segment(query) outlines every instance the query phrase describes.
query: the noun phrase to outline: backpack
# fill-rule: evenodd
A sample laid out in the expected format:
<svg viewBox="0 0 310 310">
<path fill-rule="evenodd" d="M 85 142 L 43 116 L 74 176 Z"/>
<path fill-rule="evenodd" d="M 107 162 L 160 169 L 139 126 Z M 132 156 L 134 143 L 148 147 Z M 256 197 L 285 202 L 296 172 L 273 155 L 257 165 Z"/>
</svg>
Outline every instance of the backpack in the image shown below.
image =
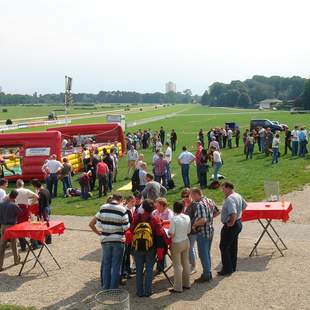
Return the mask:
<svg viewBox="0 0 310 310">
<path fill-rule="evenodd" d="M 138 224 L 134 230 L 132 246 L 133 246 L 134 250 L 138 251 L 142 251 L 145 252 L 149 250 L 153 247 L 153 232 L 150 223 L 146 222 L 140 222 Z"/>
<path fill-rule="evenodd" d="M 134 192 L 138 190 L 139 190 L 140 182 L 139 173 L 139 169 L 136 169 L 133 174 L 132 179 L 131 177 L 132 187 L 132 192 Z"/>
</svg>

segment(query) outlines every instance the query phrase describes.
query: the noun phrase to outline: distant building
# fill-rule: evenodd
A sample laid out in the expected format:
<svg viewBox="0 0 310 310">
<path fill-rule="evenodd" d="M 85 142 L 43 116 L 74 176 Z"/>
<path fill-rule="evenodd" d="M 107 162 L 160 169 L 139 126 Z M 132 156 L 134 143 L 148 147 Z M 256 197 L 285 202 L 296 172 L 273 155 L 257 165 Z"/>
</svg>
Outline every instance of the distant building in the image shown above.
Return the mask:
<svg viewBox="0 0 310 310">
<path fill-rule="evenodd" d="M 173 82 L 170 81 L 166 83 L 166 88 L 165 86 L 166 92 L 167 93 L 171 92 L 176 93 L 176 84 Z"/>
<path fill-rule="evenodd" d="M 259 109 L 270 109 L 274 108 L 279 105 L 282 104 L 282 101 L 276 98 L 272 98 L 274 99 L 266 99 L 259 102 Z"/>
</svg>

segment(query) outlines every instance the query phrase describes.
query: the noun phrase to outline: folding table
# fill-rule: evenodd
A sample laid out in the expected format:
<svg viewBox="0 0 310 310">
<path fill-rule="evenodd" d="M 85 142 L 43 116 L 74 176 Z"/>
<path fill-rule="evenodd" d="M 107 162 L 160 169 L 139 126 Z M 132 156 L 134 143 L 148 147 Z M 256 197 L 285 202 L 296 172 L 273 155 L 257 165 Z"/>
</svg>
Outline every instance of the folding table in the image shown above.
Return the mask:
<svg viewBox="0 0 310 310">
<path fill-rule="evenodd" d="M 280 220 L 284 222 L 288 221 L 289 215 L 293 208 L 291 202 L 278 202 L 248 202 L 247 208 L 243 211 L 242 218 L 243 222 L 247 221 L 256 220 L 259 222 L 263 229 L 262 233 L 258 239 L 255 243 L 253 248 L 249 256 L 253 256 L 255 251 L 257 251 L 257 247 L 266 233 L 282 256 L 284 256 L 283 251 L 287 249 L 287 247 L 277 231 L 272 224 L 272 220 Z M 283 248 L 282 250 L 278 244 L 278 240 L 282 244 Z M 278 238 L 277 242 L 272 234 L 272 232 Z"/>
<path fill-rule="evenodd" d="M 39 241 L 42 245 L 38 255 L 33 250 L 31 245 L 27 239 L 26 242 L 28 250 L 18 275 L 20 276 L 23 270 L 26 263 L 34 259 L 35 261 L 32 270 L 38 263 L 43 270 L 47 277 L 49 275 L 41 262 L 40 259 L 44 247 L 53 259 L 57 266 L 61 269 L 59 264 L 49 248 L 45 242 L 45 237 L 49 235 L 56 234 L 63 234 L 65 227 L 63 222 L 59 221 L 51 221 L 47 224 L 46 222 L 33 222 L 35 223 L 27 222 L 23 222 L 7 228 L 4 234 L 4 240 L 20 238 L 28 238 Z M 28 259 L 30 253 L 32 252 L 33 258 L 29 260 Z"/>
</svg>

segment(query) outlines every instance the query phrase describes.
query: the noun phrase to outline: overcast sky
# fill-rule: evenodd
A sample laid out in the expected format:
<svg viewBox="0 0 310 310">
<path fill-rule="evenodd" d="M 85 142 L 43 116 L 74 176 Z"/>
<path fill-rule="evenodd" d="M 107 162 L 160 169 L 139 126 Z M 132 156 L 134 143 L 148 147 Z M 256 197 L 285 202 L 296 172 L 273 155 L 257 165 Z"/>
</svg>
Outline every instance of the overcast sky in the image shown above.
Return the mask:
<svg viewBox="0 0 310 310">
<path fill-rule="evenodd" d="M 170 80 L 176 82 L 179 91 L 189 88 L 195 93 L 201 94 L 214 81 L 228 82 L 238 79 L 243 80 L 255 74 L 310 77 L 310 22 L 309 18 L 310 0 L 152 0 L 0 0 L 0 85 L 5 92 L 20 93 L 42 93 L 63 91 L 65 74 L 73 76 L 73 92 L 92 92 L 96 93 L 100 90 L 126 90 L 144 92 L 164 91 L 165 82 Z"/>
</svg>

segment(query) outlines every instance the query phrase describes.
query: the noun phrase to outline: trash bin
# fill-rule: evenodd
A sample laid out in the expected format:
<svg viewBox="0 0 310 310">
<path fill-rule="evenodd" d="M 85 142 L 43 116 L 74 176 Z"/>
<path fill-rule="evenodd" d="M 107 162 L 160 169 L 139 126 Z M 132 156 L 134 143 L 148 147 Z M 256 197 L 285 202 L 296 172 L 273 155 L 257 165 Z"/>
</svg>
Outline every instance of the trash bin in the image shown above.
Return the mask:
<svg viewBox="0 0 310 310">
<path fill-rule="evenodd" d="M 95 300 L 96 304 L 95 309 L 102 310 L 100 309 L 107 310 L 130 310 L 130 306 L 129 295 L 128 291 L 121 289 L 108 289 L 110 290 L 105 290 L 100 292 L 95 295 Z"/>
</svg>

